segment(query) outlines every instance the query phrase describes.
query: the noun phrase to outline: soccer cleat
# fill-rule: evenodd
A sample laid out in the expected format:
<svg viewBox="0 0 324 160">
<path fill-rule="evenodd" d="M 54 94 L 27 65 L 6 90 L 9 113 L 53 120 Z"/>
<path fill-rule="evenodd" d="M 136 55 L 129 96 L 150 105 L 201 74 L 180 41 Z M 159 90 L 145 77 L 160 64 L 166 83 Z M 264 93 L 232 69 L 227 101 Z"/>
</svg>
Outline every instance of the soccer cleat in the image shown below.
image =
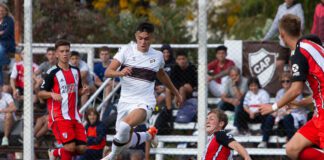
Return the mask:
<svg viewBox="0 0 324 160">
<path fill-rule="evenodd" d="M 153 147 L 156 148 L 158 145 L 158 139 L 156 135 L 158 132 L 158 130 L 153 126 L 154 127 L 150 127 L 147 132 L 151 136 L 151 140 L 150 140 Z"/>
<path fill-rule="evenodd" d="M 2 140 L 2 141 L 1 145 L 4 146 L 8 146 L 9 145 L 9 141 L 7 137 L 3 137 Z"/>
</svg>

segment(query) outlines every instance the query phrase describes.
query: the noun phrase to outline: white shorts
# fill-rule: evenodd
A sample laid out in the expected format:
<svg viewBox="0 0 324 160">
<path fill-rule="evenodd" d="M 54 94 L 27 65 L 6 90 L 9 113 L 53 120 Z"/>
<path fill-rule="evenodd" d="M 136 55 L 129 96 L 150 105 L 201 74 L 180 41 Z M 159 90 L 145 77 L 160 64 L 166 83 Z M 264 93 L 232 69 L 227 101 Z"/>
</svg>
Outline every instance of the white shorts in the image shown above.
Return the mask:
<svg viewBox="0 0 324 160">
<path fill-rule="evenodd" d="M 140 108 L 145 110 L 147 115 L 145 121 L 142 123 L 140 124 L 146 124 L 152 115 L 155 105 L 149 105 L 141 103 L 135 103 L 119 102 L 117 106 L 117 116 L 116 123 L 116 127 L 117 129 L 120 123 L 123 119 L 126 116 L 132 111 L 135 109 L 136 109 Z"/>
</svg>

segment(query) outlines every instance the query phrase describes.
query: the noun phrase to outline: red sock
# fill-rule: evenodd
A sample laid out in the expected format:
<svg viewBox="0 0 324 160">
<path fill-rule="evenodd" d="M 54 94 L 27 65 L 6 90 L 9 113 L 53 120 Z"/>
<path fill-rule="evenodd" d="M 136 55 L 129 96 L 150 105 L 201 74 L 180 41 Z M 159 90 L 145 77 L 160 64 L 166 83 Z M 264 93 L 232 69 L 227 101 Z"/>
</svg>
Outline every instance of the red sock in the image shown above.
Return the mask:
<svg viewBox="0 0 324 160">
<path fill-rule="evenodd" d="M 324 153 L 314 148 L 310 147 L 308 147 L 301 151 L 298 158 L 301 160 L 323 160 L 324 158 Z"/>
<path fill-rule="evenodd" d="M 60 150 L 59 152 L 60 149 L 61 148 L 57 149 L 56 148 L 53 152 L 53 155 L 56 157 L 60 157 Z"/>
<path fill-rule="evenodd" d="M 68 151 L 63 148 L 61 150 L 61 160 L 72 160 L 74 154 L 72 152 Z"/>
<path fill-rule="evenodd" d="M 56 157 L 61 157 L 61 160 L 72 160 L 73 154 L 72 152 L 68 151 L 63 148 L 59 148 L 61 149 L 56 149 L 53 151 L 53 155 Z"/>
</svg>

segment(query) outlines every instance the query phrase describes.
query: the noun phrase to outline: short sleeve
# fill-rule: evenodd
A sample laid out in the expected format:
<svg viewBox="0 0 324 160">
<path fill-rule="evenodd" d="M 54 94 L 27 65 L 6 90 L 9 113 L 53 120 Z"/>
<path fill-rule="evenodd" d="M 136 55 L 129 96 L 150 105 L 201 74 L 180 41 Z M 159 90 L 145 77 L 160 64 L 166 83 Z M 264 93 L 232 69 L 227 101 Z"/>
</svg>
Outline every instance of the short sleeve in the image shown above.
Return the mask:
<svg viewBox="0 0 324 160">
<path fill-rule="evenodd" d="M 80 68 L 79 68 L 81 72 L 88 72 L 89 71 L 89 67 L 88 67 L 87 63 L 83 62 L 85 61 L 80 61 Z"/>
<path fill-rule="evenodd" d="M 244 108 L 245 106 L 249 106 L 249 105 L 251 98 L 251 93 L 252 92 L 248 91 L 244 98 L 243 104 Z"/>
<path fill-rule="evenodd" d="M 268 104 L 266 103 L 270 103 L 270 97 L 267 91 L 263 90 L 262 89 L 261 102 L 261 103 Z"/>
<path fill-rule="evenodd" d="M 18 74 L 17 68 L 15 63 L 15 65 L 13 67 L 10 77 L 10 78 L 15 79 L 17 78 Z"/>
<path fill-rule="evenodd" d="M 227 133 L 226 132 L 222 130 L 223 131 L 219 131 L 215 133 L 216 139 L 218 143 L 224 146 L 228 147 L 230 146 L 228 146 L 230 142 L 235 141 L 235 140 L 231 134 Z"/>
<path fill-rule="evenodd" d="M 292 79 L 293 83 L 295 81 L 306 81 L 308 73 L 309 67 L 308 62 L 306 58 L 301 52 L 299 47 L 297 47 L 291 58 Z"/>
<path fill-rule="evenodd" d="M 114 56 L 114 60 L 115 59 L 121 63 L 122 64 L 124 64 L 125 60 L 126 60 L 124 54 L 125 56 L 126 49 L 125 48 L 121 48 Z"/>
<path fill-rule="evenodd" d="M 162 53 L 161 55 L 160 59 L 161 57 L 161 62 L 159 68 L 159 69 L 163 69 L 165 65 L 165 63 Z"/>
<path fill-rule="evenodd" d="M 54 83 L 54 74 L 53 72 L 49 72 L 51 73 L 47 73 L 45 76 L 45 80 L 44 78 L 42 85 L 40 86 L 40 90 L 44 90 L 50 92 L 52 90 Z"/>
<path fill-rule="evenodd" d="M 4 98 L 3 96 L 4 100 L 8 103 L 6 104 L 9 104 L 13 102 L 13 99 L 11 95 L 9 94 L 4 94 Z"/>
</svg>

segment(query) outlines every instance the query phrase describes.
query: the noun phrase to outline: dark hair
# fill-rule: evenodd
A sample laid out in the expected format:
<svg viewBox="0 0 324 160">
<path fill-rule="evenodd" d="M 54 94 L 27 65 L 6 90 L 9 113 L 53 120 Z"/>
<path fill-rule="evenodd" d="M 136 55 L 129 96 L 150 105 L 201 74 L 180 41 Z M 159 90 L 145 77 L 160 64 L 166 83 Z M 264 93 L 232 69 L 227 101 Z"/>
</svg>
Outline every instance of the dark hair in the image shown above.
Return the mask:
<svg viewBox="0 0 324 160">
<path fill-rule="evenodd" d="M 305 35 L 300 38 L 300 40 L 304 40 L 305 39 L 313 42 L 321 46 L 322 46 L 322 41 L 321 40 L 317 35 L 313 34 L 307 34 L 309 35 Z"/>
<path fill-rule="evenodd" d="M 178 56 L 183 56 L 188 57 L 188 56 L 185 50 L 178 50 L 176 55 L 176 59 Z"/>
<path fill-rule="evenodd" d="M 96 122 L 100 121 L 99 120 L 99 116 L 100 116 L 96 109 L 94 108 L 90 108 L 86 111 L 85 116 L 85 118 L 88 124 L 90 125 L 90 122 L 88 116 L 92 113 L 94 113 L 97 117 Z"/>
<path fill-rule="evenodd" d="M 173 50 L 169 44 L 163 44 L 161 48 L 161 52 L 165 51 L 163 50 L 168 50 L 172 56 L 173 52 Z"/>
<path fill-rule="evenodd" d="M 213 109 L 206 115 L 215 114 L 216 114 L 217 118 L 218 118 L 219 122 L 224 122 L 224 126 L 221 128 L 223 129 L 227 126 L 228 122 L 228 118 L 224 111 L 216 108 L 217 109 Z"/>
<path fill-rule="evenodd" d="M 56 50 L 61 46 L 69 46 L 70 48 L 71 44 L 69 41 L 65 40 L 58 40 L 57 42 L 56 40 L 55 46 L 55 50 Z"/>
<path fill-rule="evenodd" d="M 80 57 L 80 55 L 78 51 L 71 51 L 71 57 L 74 56 Z"/>
<path fill-rule="evenodd" d="M 248 87 L 252 84 L 256 84 L 260 90 L 261 87 L 262 88 L 260 83 L 257 77 L 250 77 L 248 81 Z"/>
<path fill-rule="evenodd" d="M 299 17 L 295 15 L 291 14 L 285 14 L 281 19 L 279 23 L 279 28 L 284 30 L 288 35 L 295 37 L 299 37 L 301 33 L 301 21 Z"/>
<path fill-rule="evenodd" d="M 227 52 L 227 47 L 223 45 L 220 45 L 222 46 L 218 46 L 215 50 L 215 53 L 217 53 L 217 52 L 222 50 L 226 52 Z"/>
<path fill-rule="evenodd" d="M 146 22 L 142 22 L 144 23 L 139 24 L 136 30 L 137 31 L 142 32 L 153 33 L 154 32 L 154 28 L 153 24 Z"/>
<path fill-rule="evenodd" d="M 51 51 L 55 51 L 55 48 L 53 47 L 48 47 L 46 51 L 47 52 Z"/>
<path fill-rule="evenodd" d="M 104 47 L 99 48 L 99 53 L 105 51 L 109 52 L 111 50 L 106 46 L 102 46 Z"/>
</svg>

